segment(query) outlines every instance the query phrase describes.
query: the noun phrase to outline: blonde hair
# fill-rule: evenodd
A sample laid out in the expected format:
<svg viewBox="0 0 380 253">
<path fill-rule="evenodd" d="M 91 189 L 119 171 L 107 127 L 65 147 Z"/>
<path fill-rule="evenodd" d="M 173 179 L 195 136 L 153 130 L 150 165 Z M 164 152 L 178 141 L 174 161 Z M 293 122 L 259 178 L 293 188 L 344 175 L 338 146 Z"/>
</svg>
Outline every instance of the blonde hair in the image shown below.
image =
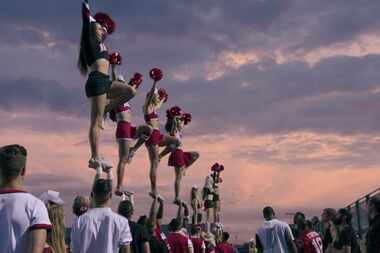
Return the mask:
<svg viewBox="0 0 380 253">
<path fill-rule="evenodd" d="M 64 213 L 63 207 L 60 205 L 53 203 L 49 203 L 47 206 L 49 217 L 50 220 L 52 224 L 52 228 L 49 232 L 49 234 L 47 242 L 55 253 L 66 253 L 65 234 Z"/>
</svg>

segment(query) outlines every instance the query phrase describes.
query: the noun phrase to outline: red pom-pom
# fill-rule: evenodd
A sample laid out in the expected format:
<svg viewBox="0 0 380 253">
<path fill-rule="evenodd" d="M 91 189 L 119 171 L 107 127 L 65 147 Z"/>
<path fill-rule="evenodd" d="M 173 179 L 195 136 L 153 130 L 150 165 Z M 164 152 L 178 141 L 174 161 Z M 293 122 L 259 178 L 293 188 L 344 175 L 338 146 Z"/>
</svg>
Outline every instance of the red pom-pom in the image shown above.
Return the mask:
<svg viewBox="0 0 380 253">
<path fill-rule="evenodd" d="M 181 108 L 177 106 L 175 106 L 171 107 L 171 108 L 167 110 L 167 118 L 173 119 L 175 117 L 181 116 L 182 112 L 182 109 Z"/>
<path fill-rule="evenodd" d="M 214 172 L 218 171 L 220 165 L 217 163 L 216 163 L 211 167 L 211 171 L 216 171 Z"/>
<path fill-rule="evenodd" d="M 153 68 L 149 73 L 151 79 L 152 79 L 157 82 L 158 81 L 162 80 L 163 76 L 163 74 L 161 70 L 157 68 Z"/>
<path fill-rule="evenodd" d="M 158 90 L 158 93 L 161 101 L 162 99 L 164 103 L 167 102 L 168 98 L 168 95 L 165 89 L 161 88 Z"/>
<path fill-rule="evenodd" d="M 122 59 L 121 54 L 118 52 L 113 52 L 113 53 L 109 55 L 109 58 L 110 64 L 117 65 L 121 65 Z"/>
<path fill-rule="evenodd" d="M 139 87 L 143 80 L 143 75 L 137 72 L 136 72 L 132 78 L 130 79 L 129 84 L 129 85 L 134 86 L 135 86 L 136 90 Z"/>
<path fill-rule="evenodd" d="M 192 118 L 192 115 L 189 113 L 184 113 L 182 117 L 182 121 L 183 120 L 185 125 L 186 125 L 191 122 Z"/>
<path fill-rule="evenodd" d="M 96 21 L 98 23 L 104 27 L 106 28 L 108 34 L 112 34 L 115 30 L 116 26 L 116 24 L 108 14 L 100 12 L 99 12 L 95 14 L 94 18 Z"/>
</svg>

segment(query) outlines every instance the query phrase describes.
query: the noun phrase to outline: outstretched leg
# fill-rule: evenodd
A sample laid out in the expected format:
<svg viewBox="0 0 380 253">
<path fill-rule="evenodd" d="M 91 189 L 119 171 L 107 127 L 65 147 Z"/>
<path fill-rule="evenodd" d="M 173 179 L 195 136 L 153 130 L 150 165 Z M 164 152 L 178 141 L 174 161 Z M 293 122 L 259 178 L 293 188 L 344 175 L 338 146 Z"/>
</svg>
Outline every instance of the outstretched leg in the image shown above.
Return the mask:
<svg viewBox="0 0 380 253">
<path fill-rule="evenodd" d="M 159 154 L 159 160 L 160 160 L 165 156 L 179 147 L 180 143 L 180 141 L 176 138 L 171 136 L 167 136 L 165 135 L 159 144 L 160 147 L 165 147 L 163 151 Z"/>
<path fill-rule="evenodd" d="M 148 140 L 152 132 L 153 131 L 151 127 L 147 125 L 142 125 L 137 128 L 137 141 L 134 146 L 130 148 L 130 150 L 128 158 L 128 163 L 130 163 L 136 151 L 144 144 L 146 140 Z"/>
<path fill-rule="evenodd" d="M 113 81 L 109 90 L 107 93 L 107 98 L 110 99 L 110 103 L 105 107 L 105 112 L 109 112 L 112 110 L 116 109 L 116 107 L 120 105 L 125 103 L 131 99 L 136 95 L 136 89 L 129 85 L 124 84 L 123 82 L 117 81 Z"/>
<path fill-rule="evenodd" d="M 117 183 L 116 187 L 115 192 L 116 195 L 121 196 L 123 195 L 123 191 L 122 189 L 125 171 L 125 167 L 127 163 L 128 155 L 130 147 L 130 141 L 121 139 L 119 141 L 118 139 L 119 153 L 119 160 L 117 168 Z"/>
</svg>

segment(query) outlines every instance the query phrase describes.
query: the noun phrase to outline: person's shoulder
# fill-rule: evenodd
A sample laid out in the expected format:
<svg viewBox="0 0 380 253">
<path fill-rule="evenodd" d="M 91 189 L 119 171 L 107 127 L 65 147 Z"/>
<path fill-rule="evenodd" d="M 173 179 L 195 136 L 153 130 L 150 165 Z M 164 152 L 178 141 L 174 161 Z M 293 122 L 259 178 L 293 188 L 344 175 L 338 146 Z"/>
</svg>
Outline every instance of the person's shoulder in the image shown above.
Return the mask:
<svg viewBox="0 0 380 253">
<path fill-rule="evenodd" d="M 115 212 L 111 211 L 111 215 L 113 220 L 118 224 L 121 225 L 125 225 L 130 226 L 130 224 L 128 220 L 128 219 L 121 215 Z"/>
</svg>

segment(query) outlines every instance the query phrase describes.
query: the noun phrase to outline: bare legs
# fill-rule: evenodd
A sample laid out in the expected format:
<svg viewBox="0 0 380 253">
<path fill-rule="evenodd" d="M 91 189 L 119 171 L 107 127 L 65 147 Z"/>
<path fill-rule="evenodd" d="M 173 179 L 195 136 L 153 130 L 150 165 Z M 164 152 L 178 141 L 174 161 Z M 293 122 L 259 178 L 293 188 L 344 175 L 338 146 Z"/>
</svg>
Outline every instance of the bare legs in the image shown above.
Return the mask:
<svg viewBox="0 0 380 253">
<path fill-rule="evenodd" d="M 175 181 L 174 186 L 175 194 L 174 203 L 176 203 L 180 202 L 180 198 L 181 180 L 185 173 L 185 170 L 193 164 L 199 157 L 199 154 L 200 153 L 191 151 L 192 152 L 188 152 L 191 154 L 191 158 L 187 165 L 188 166 L 176 167 L 175 168 Z"/>
<path fill-rule="evenodd" d="M 129 85 L 125 85 L 123 82 L 117 81 L 113 81 L 109 90 L 107 94 L 107 98 L 111 100 L 110 101 L 105 108 L 105 112 L 108 112 L 114 109 L 118 106 L 125 103 L 126 102 L 133 98 L 136 94 L 136 89 Z"/>
<path fill-rule="evenodd" d="M 102 126 L 102 122 L 104 113 L 104 111 L 107 101 L 106 95 L 104 93 L 104 95 L 93 97 L 91 99 L 91 110 L 90 119 L 89 138 L 91 153 L 91 157 L 95 159 L 95 160 L 99 158 L 99 137 Z M 94 166 L 99 166 L 99 164 L 98 164 Z"/>
<path fill-rule="evenodd" d="M 127 163 L 128 156 L 130 147 L 130 141 L 128 140 L 118 140 L 119 150 L 119 160 L 117 168 L 117 183 L 116 187 L 115 192 L 116 195 L 120 196 L 123 194 L 122 189 L 123 180 L 124 180 L 125 167 Z"/>
<path fill-rule="evenodd" d="M 150 145 L 146 148 L 148 148 L 148 151 L 150 163 L 150 167 L 149 174 L 151 186 L 151 192 L 155 197 L 157 194 L 157 188 L 156 184 L 157 176 L 157 170 L 159 162 L 158 153 L 159 155 L 159 149 L 158 145 Z"/>
</svg>

